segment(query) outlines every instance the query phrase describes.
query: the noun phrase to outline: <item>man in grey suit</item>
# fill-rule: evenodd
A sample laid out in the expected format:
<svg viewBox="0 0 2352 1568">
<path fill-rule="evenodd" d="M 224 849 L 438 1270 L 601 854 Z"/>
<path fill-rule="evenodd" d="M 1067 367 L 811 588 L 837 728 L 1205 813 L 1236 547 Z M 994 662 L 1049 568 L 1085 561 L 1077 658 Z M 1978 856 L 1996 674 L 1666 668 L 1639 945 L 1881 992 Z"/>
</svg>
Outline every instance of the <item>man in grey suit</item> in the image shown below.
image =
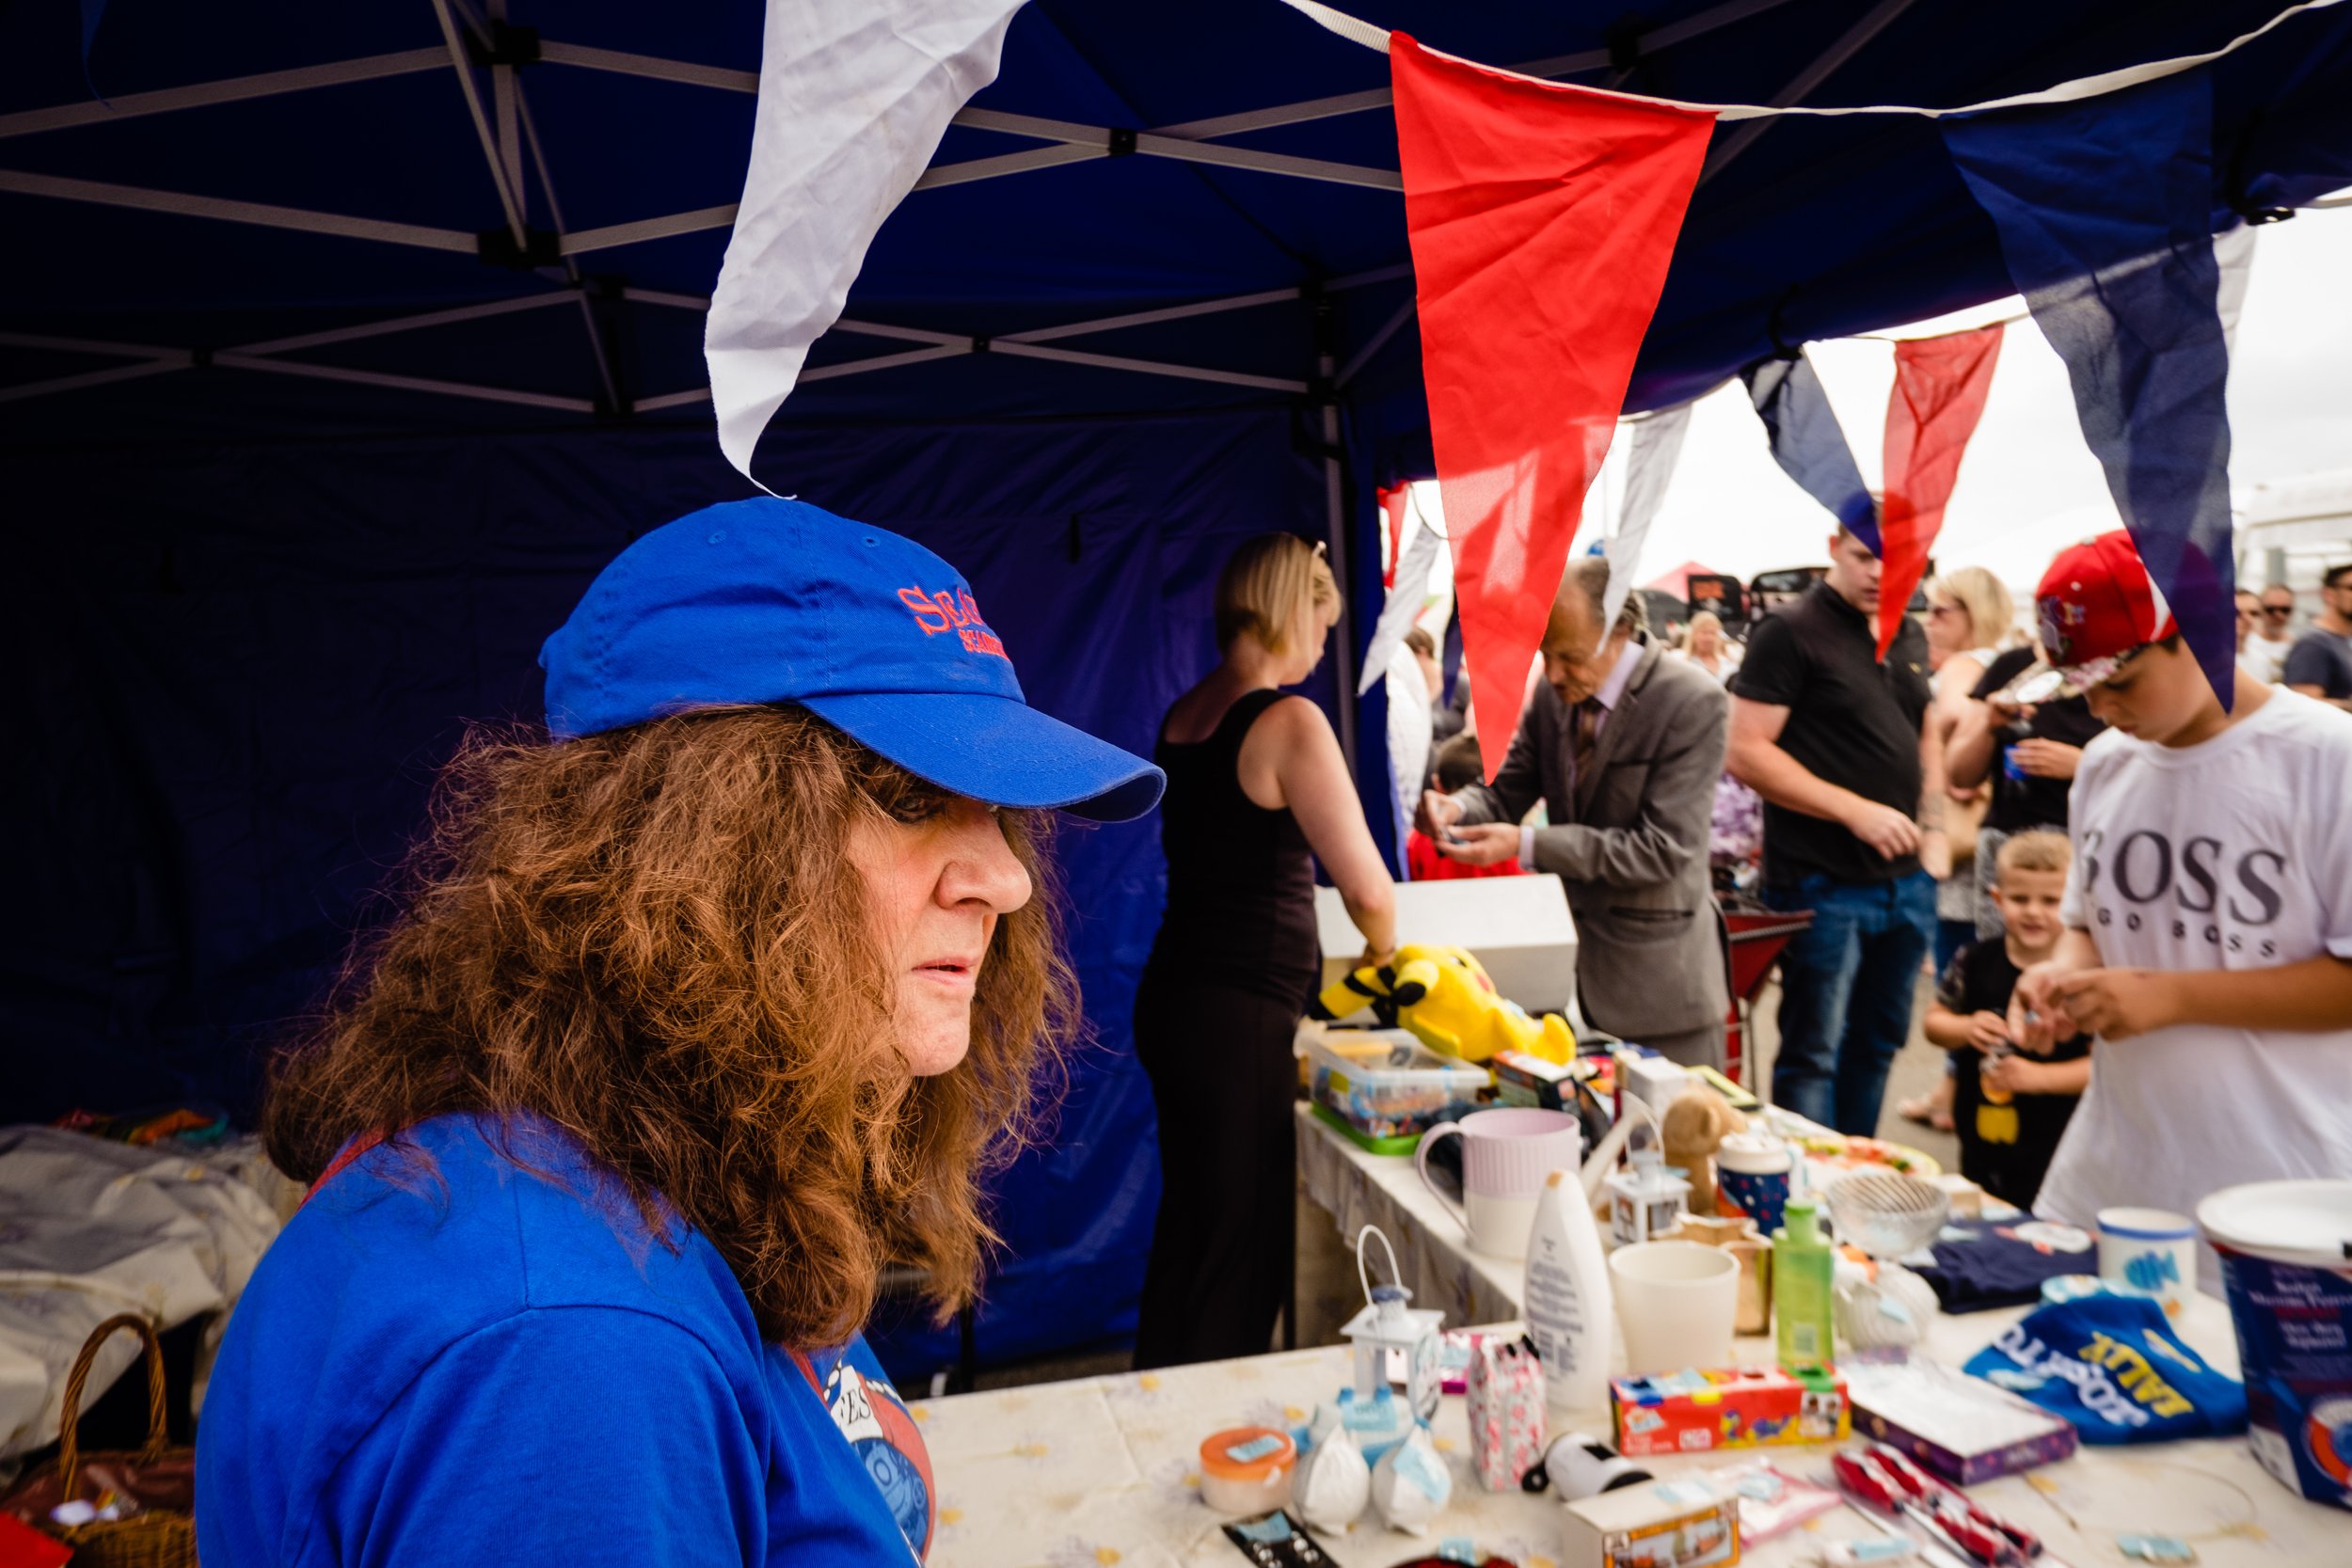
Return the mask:
<svg viewBox="0 0 2352 1568">
<path fill-rule="evenodd" d="M 1542 644 L 1545 681 L 1531 699 L 1494 784 L 1473 784 L 1453 795 L 1424 794 L 1418 823 L 1448 857 L 1479 866 L 1509 861 L 1561 876 L 1577 923 L 1581 1008 L 1593 1025 L 1689 1065 L 1723 1066 L 1728 993 L 1718 916 L 1711 895 L 1708 851 L 1713 800 L 1725 756 L 1729 708 L 1724 689 L 1698 666 L 1670 657 L 1642 630 L 1639 599 L 1633 596 L 1603 636 L 1607 562 L 1591 556 L 1572 562 L 1553 604 Z M 1538 798 L 1546 801 L 1549 826 L 1533 830 L 1518 825 Z"/>
</svg>

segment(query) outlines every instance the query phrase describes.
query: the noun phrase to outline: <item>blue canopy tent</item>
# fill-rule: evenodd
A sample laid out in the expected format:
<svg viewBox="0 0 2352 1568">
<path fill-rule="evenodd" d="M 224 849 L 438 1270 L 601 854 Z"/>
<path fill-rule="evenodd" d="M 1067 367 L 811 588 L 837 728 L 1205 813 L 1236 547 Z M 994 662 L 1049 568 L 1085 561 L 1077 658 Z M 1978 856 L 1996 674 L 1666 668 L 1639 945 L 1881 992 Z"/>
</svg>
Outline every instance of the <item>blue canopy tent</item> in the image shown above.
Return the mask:
<svg viewBox="0 0 2352 1568">
<path fill-rule="evenodd" d="M 428 0 L 359 8 L 48 0 L 0 13 L 0 475 L 22 585 L 5 633 L 33 738 L 4 784 L 15 847 L 0 962 L 0 1041 L 11 1118 L 191 1097 L 250 1108 L 259 1050 L 313 1000 L 419 818 L 431 771 L 468 721 L 537 717 L 536 647 L 596 570 L 633 535 L 696 505 L 747 493 L 711 440 L 699 332 L 746 163 L 762 8 Z M 925 182 L 882 230 L 849 305 L 759 451 L 767 483 L 920 537 L 965 567 L 1041 705 L 1134 748 L 1210 657 L 1207 586 L 1233 542 L 1272 527 L 1329 538 L 1354 608 L 1325 691 L 1347 734 L 1375 825 L 1387 822 L 1380 699 L 1340 701 L 1378 599 L 1374 487 L 1430 470 L 1385 62 L 1268 0 L 1204 0 L 1172 14 L 1076 0 L 1035 0 L 1013 22 L 1000 78 L 957 120 Z M 1972 7 L 1654 0 L 1638 18 L 1611 7 L 1366 2 L 1359 9 L 1461 55 L 1700 102 L 1964 103 L 2223 42 L 2273 16 L 2283 1 L 1996 0 Z M 1945 311 L 2010 292 L 1993 232 L 1923 120 L 1752 120 L 1721 128 L 1632 386 L 1634 409 L 1679 402 L 1785 346 Z M 1066 835 L 1074 942 L 1094 1028 L 1053 1136 L 1009 1175 L 1000 1210 L 1010 1245 L 980 1325 L 985 1357 L 1120 1336 L 1130 1324 L 1157 1184 L 1151 1101 L 1126 1045 L 1131 990 L 1156 921 L 1162 872 L 1151 822 Z M 2352 182 L 2352 7 L 2307 13 L 2216 66 L 2215 224 L 2280 213 Z"/>
</svg>

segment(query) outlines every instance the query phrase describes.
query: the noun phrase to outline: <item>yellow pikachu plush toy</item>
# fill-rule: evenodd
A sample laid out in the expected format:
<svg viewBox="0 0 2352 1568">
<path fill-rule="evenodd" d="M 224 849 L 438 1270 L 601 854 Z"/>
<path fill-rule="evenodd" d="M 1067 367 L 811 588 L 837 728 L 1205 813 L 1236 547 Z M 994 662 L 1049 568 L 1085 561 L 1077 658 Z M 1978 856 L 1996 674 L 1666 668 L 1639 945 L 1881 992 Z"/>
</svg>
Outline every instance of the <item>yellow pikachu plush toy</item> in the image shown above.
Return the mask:
<svg viewBox="0 0 2352 1568">
<path fill-rule="evenodd" d="M 1434 1051 L 1481 1064 L 1502 1051 L 1518 1051 L 1561 1064 L 1574 1058 L 1575 1040 L 1565 1021 L 1554 1015 L 1533 1019 L 1515 1003 L 1500 997 L 1485 969 L 1470 952 L 1458 947 L 1408 944 L 1399 948 L 1391 965 L 1360 968 L 1326 990 L 1310 1009 L 1311 1016 L 1328 1021 L 1345 1017 L 1382 998 L 1395 1005 L 1399 1022 Z"/>
</svg>

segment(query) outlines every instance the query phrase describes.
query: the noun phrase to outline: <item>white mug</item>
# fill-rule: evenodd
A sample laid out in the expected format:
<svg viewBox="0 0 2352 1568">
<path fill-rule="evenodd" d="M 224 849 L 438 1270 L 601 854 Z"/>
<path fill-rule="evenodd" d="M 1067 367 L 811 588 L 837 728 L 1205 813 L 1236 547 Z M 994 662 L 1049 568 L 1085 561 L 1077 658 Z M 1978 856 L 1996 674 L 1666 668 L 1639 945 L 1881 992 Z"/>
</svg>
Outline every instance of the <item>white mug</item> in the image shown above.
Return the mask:
<svg viewBox="0 0 2352 1568">
<path fill-rule="evenodd" d="M 2156 1298 L 2168 1315 L 2177 1317 L 2198 1279 L 2197 1227 L 2188 1216 L 2154 1209 L 2120 1207 L 2102 1210 L 2097 1212 L 2099 1275 L 2109 1291 Z"/>
<path fill-rule="evenodd" d="M 1623 1336 L 1629 1373 L 1644 1374 L 1721 1367 L 1730 1364 L 1737 1315 L 1740 1262 L 1729 1251 L 1688 1242 L 1652 1242 L 1618 1247 L 1609 1259 L 1617 1323 Z"/>
<path fill-rule="evenodd" d="M 1581 1132 L 1577 1117 L 1566 1112 L 1514 1107 L 1482 1111 L 1431 1128 L 1422 1138 L 1416 1152 L 1416 1168 L 1434 1196 L 1462 1224 L 1473 1250 L 1504 1259 L 1523 1259 L 1544 1179 L 1553 1170 L 1579 1171 Z M 1451 1134 L 1462 1138 L 1464 1200 L 1457 1204 L 1432 1181 L 1427 1167 L 1428 1155 L 1439 1138 Z"/>
</svg>

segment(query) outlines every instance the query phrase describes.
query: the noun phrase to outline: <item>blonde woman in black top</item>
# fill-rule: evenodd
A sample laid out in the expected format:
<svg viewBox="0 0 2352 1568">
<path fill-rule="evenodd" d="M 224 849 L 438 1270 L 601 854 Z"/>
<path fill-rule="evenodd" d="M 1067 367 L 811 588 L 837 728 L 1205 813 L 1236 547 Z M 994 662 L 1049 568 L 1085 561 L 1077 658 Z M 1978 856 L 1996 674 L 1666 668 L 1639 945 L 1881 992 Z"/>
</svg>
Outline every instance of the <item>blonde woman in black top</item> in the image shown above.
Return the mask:
<svg viewBox="0 0 2352 1568">
<path fill-rule="evenodd" d="M 1385 961 L 1395 949 L 1393 882 L 1374 844 L 1335 734 L 1320 706 L 1281 689 L 1304 680 L 1319 661 L 1341 600 L 1320 546 L 1285 532 L 1247 541 L 1222 571 L 1215 602 L 1220 663 L 1169 708 L 1154 753 L 1169 779 L 1160 818 L 1168 873 L 1168 903 L 1136 996 L 1136 1053 L 1152 1082 L 1159 1119 L 1163 1189 L 1138 1322 L 1136 1365 L 1142 1369 L 1265 1352 L 1294 1264 L 1294 1030 L 1321 969 L 1314 913 L 1313 861 L 1321 861 L 1365 941 L 1367 961 Z"/>
</svg>

